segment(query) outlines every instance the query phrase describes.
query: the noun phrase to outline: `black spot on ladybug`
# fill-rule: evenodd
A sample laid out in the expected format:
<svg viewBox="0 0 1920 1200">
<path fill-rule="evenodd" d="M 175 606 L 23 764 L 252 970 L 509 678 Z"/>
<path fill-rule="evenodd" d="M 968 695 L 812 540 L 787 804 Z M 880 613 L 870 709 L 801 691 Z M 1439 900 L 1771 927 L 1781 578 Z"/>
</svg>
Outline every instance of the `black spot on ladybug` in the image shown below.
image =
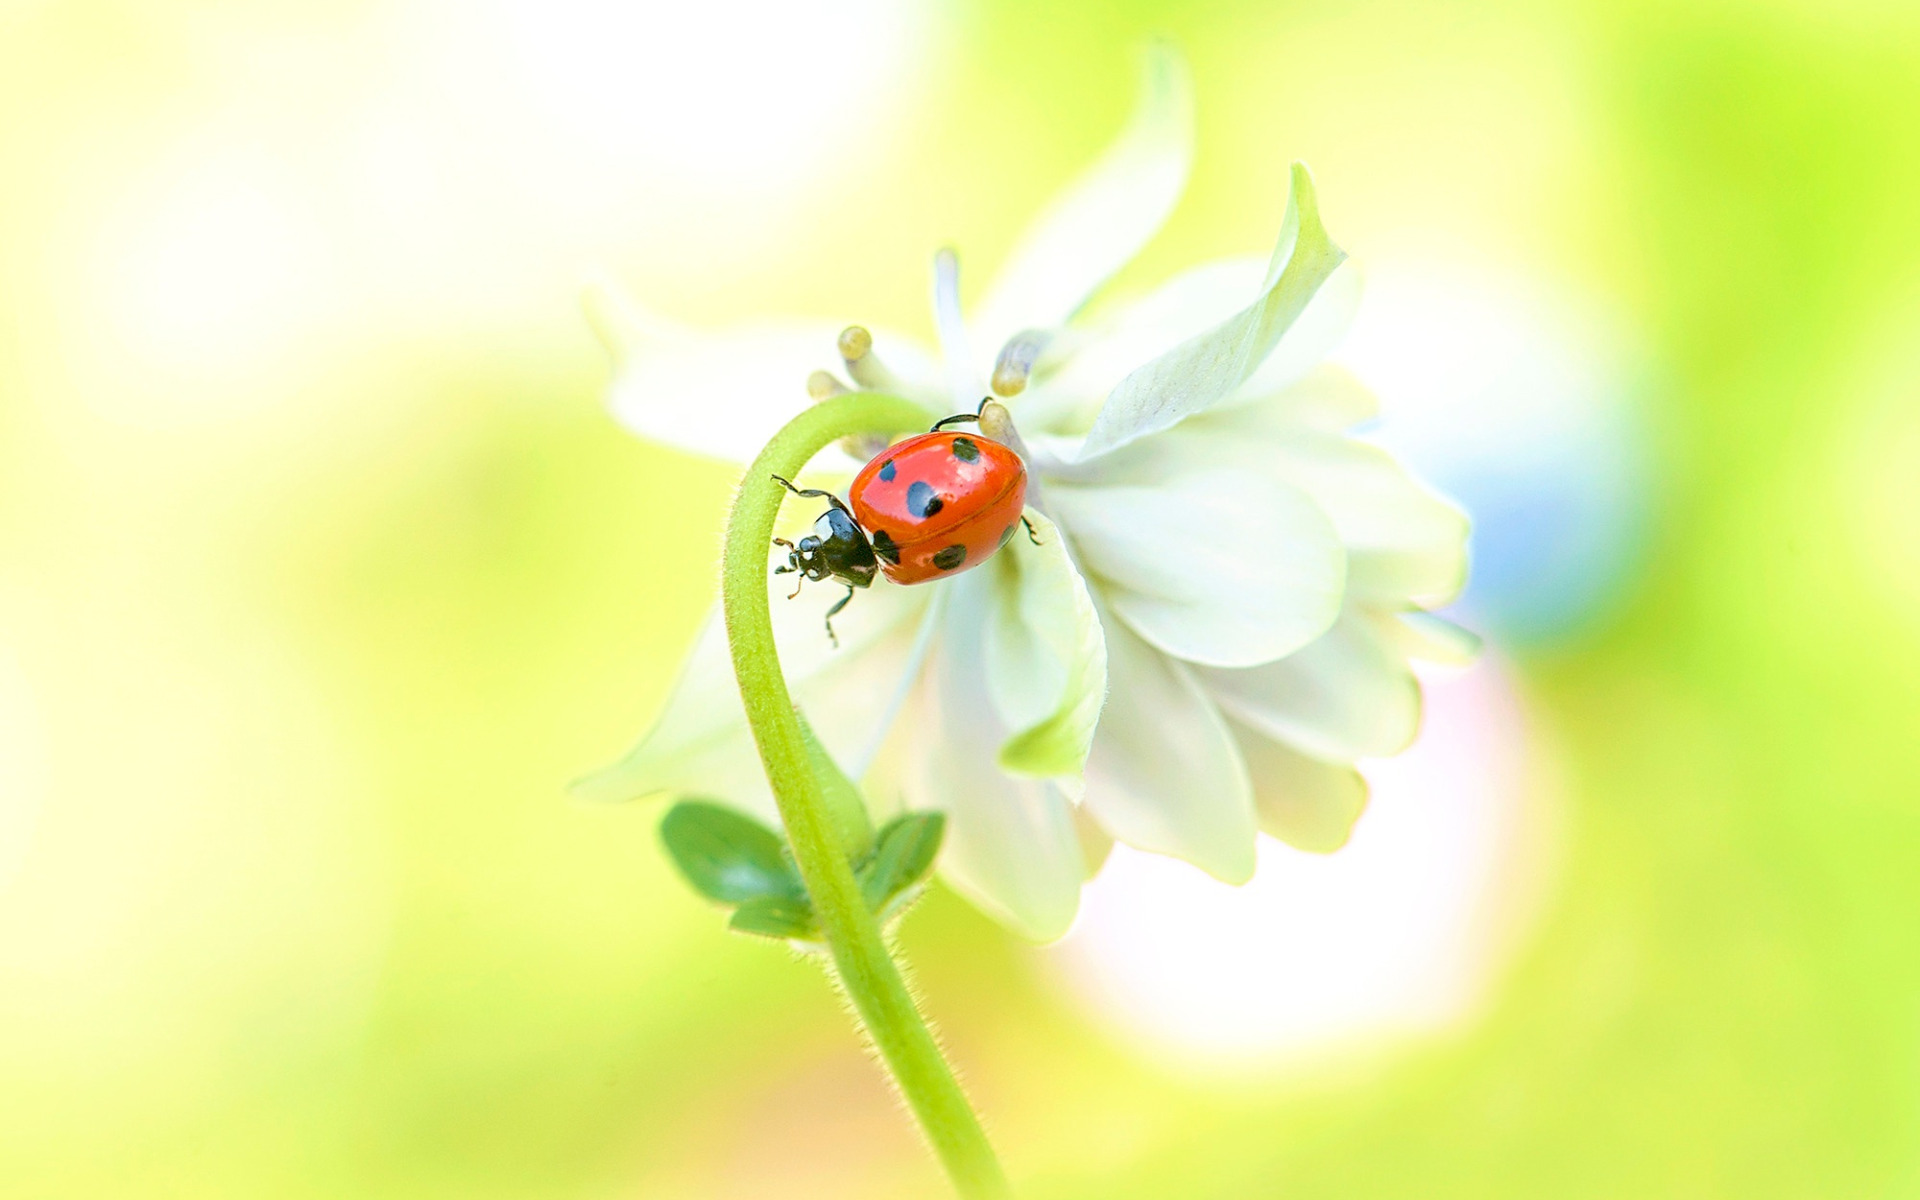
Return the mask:
<svg viewBox="0 0 1920 1200">
<path fill-rule="evenodd" d="M 895 478 L 896 468 L 893 460 L 889 458 L 881 467 L 877 473 L 877 477 L 884 482 L 890 482 Z"/>
<path fill-rule="evenodd" d="M 932 559 L 933 564 L 942 571 L 950 571 L 960 566 L 965 560 L 967 552 L 965 545 L 955 544 L 946 547 L 936 553 Z"/>
<path fill-rule="evenodd" d="M 870 542 L 875 554 L 888 563 L 896 566 L 899 562 L 899 552 L 897 544 L 884 530 L 877 530 L 870 536 Z"/>
<path fill-rule="evenodd" d="M 977 444 L 970 438 L 960 436 L 953 439 L 951 445 L 954 456 L 962 461 L 970 463 L 978 460 L 980 451 Z"/>
<path fill-rule="evenodd" d="M 1011 524 L 1003 531 L 998 540 L 997 547 L 1004 547 L 1012 537 L 1014 532 L 1015 524 Z M 876 541 L 875 547 L 878 551 L 878 545 Z"/>
<path fill-rule="evenodd" d="M 907 502 L 909 512 L 921 518 L 931 517 L 939 512 L 943 506 L 943 502 L 934 492 L 933 487 L 924 481 L 915 481 L 908 487 Z"/>
</svg>

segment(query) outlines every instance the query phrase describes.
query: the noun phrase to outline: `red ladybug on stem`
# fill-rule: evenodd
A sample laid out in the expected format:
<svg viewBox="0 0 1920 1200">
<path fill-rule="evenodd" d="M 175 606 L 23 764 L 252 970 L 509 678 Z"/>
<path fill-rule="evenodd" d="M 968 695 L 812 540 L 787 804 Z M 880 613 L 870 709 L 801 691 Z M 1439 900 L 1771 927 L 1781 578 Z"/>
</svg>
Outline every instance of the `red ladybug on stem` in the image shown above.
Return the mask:
<svg viewBox="0 0 1920 1200">
<path fill-rule="evenodd" d="M 888 447 L 865 465 L 849 487 L 850 508 L 827 490 L 801 489 L 778 475 L 773 479 L 798 496 L 825 498 L 830 506 L 816 521 L 813 534 L 795 544 L 777 537 L 773 543 L 789 549 L 788 563 L 775 568 L 775 574 L 796 573 L 813 582 L 835 577 L 849 590 L 827 613 L 827 631 L 836 643 L 830 620 L 879 573 L 898 584 L 916 584 L 957 574 L 981 564 L 1010 539 L 1016 526 L 1025 522 L 1026 467 L 1014 449 L 982 435 L 946 432 L 945 425 L 979 421 L 977 413 L 943 418 L 929 432 Z"/>
</svg>

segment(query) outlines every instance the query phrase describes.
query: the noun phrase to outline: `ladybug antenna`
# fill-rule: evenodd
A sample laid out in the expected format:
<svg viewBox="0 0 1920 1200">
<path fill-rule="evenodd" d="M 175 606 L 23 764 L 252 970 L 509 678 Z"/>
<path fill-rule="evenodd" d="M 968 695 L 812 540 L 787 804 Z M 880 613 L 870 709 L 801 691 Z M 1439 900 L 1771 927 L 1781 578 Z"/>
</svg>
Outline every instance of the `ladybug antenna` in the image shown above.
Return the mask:
<svg viewBox="0 0 1920 1200">
<path fill-rule="evenodd" d="M 934 423 L 930 431 L 937 432 L 951 424 L 978 422 L 987 405 L 992 402 L 994 398 L 990 395 L 983 397 L 977 412 L 969 414 L 958 414 L 946 417 Z"/>
<path fill-rule="evenodd" d="M 774 567 L 774 574 L 799 573 L 803 571 L 800 554 L 792 542 L 784 538 L 776 537 L 772 539 L 774 545 L 785 548 L 789 551 L 787 564 Z M 797 582 L 795 591 L 789 595 L 788 599 L 796 598 L 804 581 L 804 574 Z"/>
</svg>

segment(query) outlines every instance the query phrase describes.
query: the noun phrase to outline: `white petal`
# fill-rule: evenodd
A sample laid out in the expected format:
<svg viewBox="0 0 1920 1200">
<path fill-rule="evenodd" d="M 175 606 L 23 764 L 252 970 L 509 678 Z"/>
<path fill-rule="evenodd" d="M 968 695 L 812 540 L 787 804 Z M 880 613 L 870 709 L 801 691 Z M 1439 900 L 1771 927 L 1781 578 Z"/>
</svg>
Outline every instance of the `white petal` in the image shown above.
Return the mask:
<svg viewBox="0 0 1920 1200">
<path fill-rule="evenodd" d="M 645 314 L 613 290 L 603 288 L 587 298 L 595 326 L 616 362 L 608 400 L 617 419 L 636 434 L 680 449 L 732 461 L 749 461 L 782 425 L 813 402 L 805 387 L 813 371 L 841 367 L 836 343 L 841 327 L 819 322 L 785 320 L 710 332 L 679 326 Z M 875 351 L 905 383 L 915 399 L 931 398 L 933 407 L 944 407 L 946 390 L 940 371 L 913 339 L 881 329 L 872 329 Z M 846 456 L 831 446 L 818 460 L 830 466 Z"/>
<path fill-rule="evenodd" d="M 943 878 L 978 906 L 1027 938 L 1046 942 L 1064 935 L 1077 910 L 1085 862 L 1069 803 L 1056 787 L 1041 781 L 1008 777 L 993 764 L 1008 731 L 997 716 L 989 692 L 982 644 L 991 584 L 978 571 L 941 584 L 957 593 L 948 598 L 946 624 L 931 656 L 915 703 L 903 718 L 900 736 L 913 738 L 901 778 L 910 809 L 945 811 L 949 824 L 939 863 Z"/>
<path fill-rule="evenodd" d="M 997 755 L 1001 768 L 1016 775 L 1040 778 L 1081 775 L 1107 690 L 1107 667 L 1104 637 L 1088 588 L 1067 554 L 1064 537 L 1038 510 L 1028 513 L 1038 545 L 1019 530 L 990 566 L 992 608 L 985 628 L 984 645 L 989 684 L 998 715 L 1014 733 Z"/>
<path fill-rule="evenodd" d="M 1030 327 L 1047 328 L 1063 324 L 1106 280 L 1127 263 L 1158 230 L 1184 189 L 1192 155 L 1192 85 L 1184 63 L 1172 49 L 1156 45 L 1149 53 L 1140 103 L 1130 123 L 1103 156 L 1042 213 L 1020 238 L 980 308 L 977 323 L 981 348 L 990 354 L 1015 333 Z"/>
<path fill-rule="evenodd" d="M 574 798 L 591 802 L 618 802 L 664 796 L 722 800 L 778 828 L 779 816 L 756 747 L 742 713 L 732 720 L 719 721 L 687 738 L 667 718 L 673 709 L 664 710 L 661 721 L 620 761 L 572 783 L 568 791 Z M 677 694 L 669 703 L 678 704 Z"/>
<path fill-rule="evenodd" d="M 860 778 L 872 772 L 904 709 L 911 701 L 944 622 L 946 590 L 934 590 L 916 616 L 901 624 L 900 629 L 912 628 L 910 639 L 891 641 L 886 652 L 891 660 L 892 678 L 884 688 L 868 684 L 865 693 L 848 688 L 836 695 L 824 695 L 822 687 L 810 687 L 805 698 L 810 711 L 828 703 L 841 704 L 855 712 L 872 714 L 872 720 L 864 723 L 865 740 L 837 757 L 851 777 Z M 814 678 L 824 681 L 827 671 Z"/>
<path fill-rule="evenodd" d="M 908 612 L 873 639 L 857 643 L 850 640 L 851 631 L 841 632 L 844 651 L 836 651 L 816 669 L 790 676 L 790 691 L 824 746 L 847 773 L 857 779 L 870 767 L 873 756 L 904 708 L 904 698 L 925 666 L 924 656 L 938 613 L 924 596 L 914 596 Z M 834 618 L 836 631 L 852 607 Z M 888 593 L 899 593 L 907 589 L 889 588 Z"/>
<path fill-rule="evenodd" d="M 1463 512 L 1419 483 L 1386 452 L 1373 444 L 1305 423 L 1293 392 L 1330 385 L 1333 380 L 1317 375 L 1271 401 L 1218 408 L 1160 436 L 1142 441 L 1078 468 L 1108 479 L 1145 482 L 1190 463 L 1215 462 L 1262 473 L 1307 495 L 1330 520 L 1348 556 L 1347 585 L 1352 596 L 1386 608 L 1447 603 L 1460 590 L 1466 575 L 1469 523 Z"/>
<path fill-rule="evenodd" d="M 1240 722 L 1322 758 L 1346 761 L 1394 754 L 1404 749 L 1417 734 L 1420 712 L 1420 688 L 1403 656 L 1383 638 L 1368 615 L 1349 609 L 1327 633 L 1284 659 L 1247 669 L 1196 668 L 1196 676 L 1222 708 Z"/>
<path fill-rule="evenodd" d="M 1359 307 L 1363 280 L 1357 264 L 1344 260 L 1325 279 L 1256 370 L 1228 401 L 1273 395 L 1307 378 L 1342 341 Z"/>
<path fill-rule="evenodd" d="M 664 791 L 696 791 L 707 787 L 713 758 L 730 759 L 737 742 L 748 735 L 731 665 L 723 622 L 717 607 L 706 619 L 653 726 L 619 762 L 574 782 L 570 791 L 579 799 L 609 802 L 643 798 Z"/>
<path fill-rule="evenodd" d="M 998 773 L 989 762 L 970 760 L 951 745 L 933 746 L 920 764 L 919 785 L 908 790 L 915 810 L 940 809 L 948 815 L 946 839 L 941 854 L 940 877 L 978 908 L 1027 939 L 1044 944 L 1064 936 L 1078 910 L 1080 888 L 1087 871 L 1070 804 L 1057 788 L 1037 780 L 1016 780 Z M 969 745 L 990 749 L 987 742 L 975 741 Z"/>
<path fill-rule="evenodd" d="M 1344 258 L 1322 227 L 1311 179 L 1303 165 L 1294 164 L 1292 192 L 1275 258 L 1285 257 L 1285 265 L 1250 306 L 1213 329 L 1187 341 L 1132 372 L 1108 396 L 1081 451 L 1084 458 L 1104 453 L 1203 411 L 1237 391 L 1254 374 Z"/>
<path fill-rule="evenodd" d="M 1466 579 L 1469 520 L 1460 510 L 1423 486 L 1380 447 L 1335 434 L 1303 431 L 1276 451 L 1275 466 L 1287 479 L 1307 492 L 1332 520 L 1349 554 L 1349 584 L 1354 598 L 1393 606 L 1443 604 L 1457 596 Z"/>
<path fill-rule="evenodd" d="M 1331 523 L 1305 495 L 1261 474 L 1200 459 L 1168 464 L 1179 473 L 1166 475 L 1150 486 L 1094 487 L 1049 483 L 1048 502 L 1113 611 L 1156 647 L 1189 661 L 1226 666 L 1248 666 L 1280 658 L 1305 644 L 1330 626 L 1340 611 L 1345 557 Z"/>
<path fill-rule="evenodd" d="M 1216 261 L 1188 270 L 1117 313 L 1105 327 L 1053 359 L 1043 359 L 1036 382 L 1019 401 L 1022 423 L 1063 433 L 1085 434 L 1107 397 L 1132 371 L 1234 317 L 1252 297 L 1260 295 L 1267 262 L 1262 258 L 1237 258 Z M 1219 402 L 1224 406 L 1288 393 L 1286 405 L 1303 419 L 1343 429 L 1376 415 L 1377 402 L 1349 373 L 1325 366 L 1322 361 L 1344 335 L 1358 306 L 1361 276 L 1350 261 L 1337 268 L 1249 379 Z"/>
<path fill-rule="evenodd" d="M 948 394 L 957 412 L 971 412 L 977 408 L 986 389 L 985 380 L 978 370 L 961 310 L 959 290 L 959 269 L 957 255 L 950 249 L 942 249 L 935 256 L 933 292 L 933 307 L 942 360 L 945 366 Z"/>
<path fill-rule="evenodd" d="M 1261 284 L 1267 263 L 1262 257 L 1219 259 L 1184 271 L 1138 299 L 1120 306 L 1103 324 L 1083 335 L 1070 334 L 1057 339 L 1039 361 L 1034 380 L 1016 402 L 1022 425 L 1084 435 L 1108 394 L 1135 369 L 1231 318 L 1262 290 Z"/>
<path fill-rule="evenodd" d="M 1276 394 L 1249 402 L 1236 402 L 1269 414 L 1277 421 L 1332 432 L 1340 432 L 1378 418 L 1379 408 L 1377 396 L 1344 367 L 1323 363 L 1301 379 Z"/>
<path fill-rule="evenodd" d="M 1084 806 L 1114 838 L 1138 848 L 1179 857 L 1229 883 L 1243 883 L 1254 874 L 1256 822 L 1248 774 L 1225 721 L 1181 664 L 1166 657 L 1116 622 L 1107 632 L 1112 686 L 1088 762 Z"/>
<path fill-rule="evenodd" d="M 573 795 L 591 801 L 623 801 L 663 793 L 696 794 L 729 800 L 772 821 L 775 813 L 741 704 L 722 621 L 716 609 L 703 627 L 653 727 L 622 760 L 573 784 Z M 789 603 L 783 579 L 769 582 L 776 640 L 790 685 L 823 742 L 841 763 L 850 764 L 873 735 L 873 696 L 890 692 L 918 625 L 914 618 L 927 604 L 927 596 L 882 584 L 861 595 L 834 620 L 842 648 L 833 650 L 823 627 L 824 612 L 839 596 L 831 586 L 810 586 Z"/>
<path fill-rule="evenodd" d="M 1237 723 L 1233 729 L 1251 778 L 1261 831 L 1301 850 L 1329 854 L 1345 845 L 1368 800 L 1368 784 L 1351 765 L 1321 762 Z"/>
</svg>

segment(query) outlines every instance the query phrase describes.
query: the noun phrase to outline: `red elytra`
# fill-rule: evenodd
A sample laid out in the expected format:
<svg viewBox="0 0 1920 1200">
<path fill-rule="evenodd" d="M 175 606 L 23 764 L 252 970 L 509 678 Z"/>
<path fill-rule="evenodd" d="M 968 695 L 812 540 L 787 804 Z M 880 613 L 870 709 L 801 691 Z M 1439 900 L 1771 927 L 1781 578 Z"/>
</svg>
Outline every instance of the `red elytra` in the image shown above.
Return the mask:
<svg viewBox="0 0 1920 1200">
<path fill-rule="evenodd" d="M 906 439 L 876 456 L 856 475 L 848 493 L 853 515 L 869 537 L 883 574 L 894 583 L 913 584 L 957 574 L 981 564 L 1009 539 L 1022 519 L 1027 480 L 1024 463 L 1010 447 L 975 433 L 957 433 L 941 430 Z"/>
</svg>

